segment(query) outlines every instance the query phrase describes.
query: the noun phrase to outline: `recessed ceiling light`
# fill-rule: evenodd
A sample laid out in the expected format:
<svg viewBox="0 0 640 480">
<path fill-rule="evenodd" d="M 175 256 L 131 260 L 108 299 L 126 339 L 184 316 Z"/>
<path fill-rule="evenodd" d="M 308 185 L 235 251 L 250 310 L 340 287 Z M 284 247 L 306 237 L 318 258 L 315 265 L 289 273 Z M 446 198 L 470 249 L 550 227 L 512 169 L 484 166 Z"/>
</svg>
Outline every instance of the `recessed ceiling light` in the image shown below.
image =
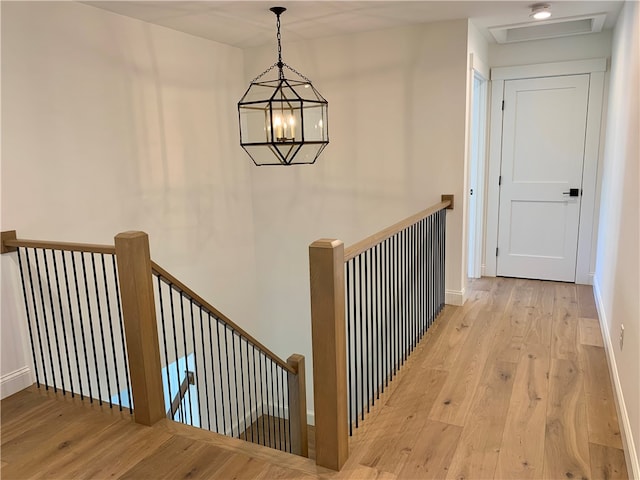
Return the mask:
<svg viewBox="0 0 640 480">
<path fill-rule="evenodd" d="M 533 19 L 539 20 L 548 19 L 551 15 L 551 4 L 536 4 L 531 7 L 531 12 L 530 17 L 535 18 Z"/>
</svg>

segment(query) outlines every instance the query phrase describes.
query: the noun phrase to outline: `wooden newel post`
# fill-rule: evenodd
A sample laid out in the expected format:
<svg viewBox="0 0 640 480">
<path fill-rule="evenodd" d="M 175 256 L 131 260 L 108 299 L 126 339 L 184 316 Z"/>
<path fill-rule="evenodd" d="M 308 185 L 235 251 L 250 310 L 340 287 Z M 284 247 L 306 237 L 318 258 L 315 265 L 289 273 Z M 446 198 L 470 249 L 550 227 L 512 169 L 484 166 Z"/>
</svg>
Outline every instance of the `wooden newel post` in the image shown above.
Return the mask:
<svg viewBox="0 0 640 480">
<path fill-rule="evenodd" d="M 290 399 L 290 404 L 289 419 L 291 427 L 291 452 L 304 457 L 308 457 L 308 440 L 307 421 L 305 359 L 301 354 L 293 354 L 287 360 L 287 364 L 294 369 L 296 373 L 288 372 L 288 388 Z"/>
<path fill-rule="evenodd" d="M 344 267 L 344 245 L 340 240 L 320 239 L 309 246 L 313 358 L 315 427 L 316 437 L 316 464 L 339 471 L 348 458 L 348 434 L 347 401 L 345 320 Z"/>
<path fill-rule="evenodd" d="M 166 417 L 158 339 L 148 235 L 143 232 L 124 232 L 115 236 L 115 246 L 119 280 L 132 392 L 134 404 L 134 416 L 136 423 L 151 425 Z"/>
</svg>

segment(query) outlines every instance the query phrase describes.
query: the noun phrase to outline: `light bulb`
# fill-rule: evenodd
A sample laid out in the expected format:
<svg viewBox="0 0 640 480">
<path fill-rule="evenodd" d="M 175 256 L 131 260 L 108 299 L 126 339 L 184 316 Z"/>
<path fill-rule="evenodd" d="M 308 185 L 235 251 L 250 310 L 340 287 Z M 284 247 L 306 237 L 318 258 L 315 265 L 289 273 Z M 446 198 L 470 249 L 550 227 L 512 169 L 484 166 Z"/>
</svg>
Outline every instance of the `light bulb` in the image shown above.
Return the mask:
<svg viewBox="0 0 640 480">
<path fill-rule="evenodd" d="M 530 16 L 536 20 L 543 20 L 551 17 L 552 13 L 550 8 L 551 8 L 550 4 L 539 4 L 531 6 L 531 12 Z"/>
</svg>

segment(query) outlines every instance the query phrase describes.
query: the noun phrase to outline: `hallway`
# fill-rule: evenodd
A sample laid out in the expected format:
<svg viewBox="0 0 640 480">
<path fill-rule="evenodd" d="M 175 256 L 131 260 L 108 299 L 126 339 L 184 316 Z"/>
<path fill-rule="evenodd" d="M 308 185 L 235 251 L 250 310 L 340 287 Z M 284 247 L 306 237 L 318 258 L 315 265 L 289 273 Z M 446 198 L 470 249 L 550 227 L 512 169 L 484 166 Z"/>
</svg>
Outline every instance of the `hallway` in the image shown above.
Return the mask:
<svg viewBox="0 0 640 480">
<path fill-rule="evenodd" d="M 614 399 L 591 286 L 502 278 L 483 278 L 472 283 L 470 297 L 464 307 L 447 307 L 433 329 L 424 338 L 388 392 L 352 438 L 351 455 L 339 478 L 364 478 L 366 469 L 371 468 L 378 472 L 367 472 L 366 478 L 535 479 L 600 479 L 627 478 Z"/>
<path fill-rule="evenodd" d="M 473 281 L 469 300 L 464 307 L 447 307 L 351 439 L 349 459 L 339 474 L 316 466 L 313 461 L 164 420 L 150 428 L 132 423 L 129 415 L 31 388 L 2 401 L 2 477 L 7 479 L 38 478 L 156 478 L 419 479 L 627 479 L 627 475 L 615 405 L 591 288 L 569 284 L 500 278 Z"/>
</svg>

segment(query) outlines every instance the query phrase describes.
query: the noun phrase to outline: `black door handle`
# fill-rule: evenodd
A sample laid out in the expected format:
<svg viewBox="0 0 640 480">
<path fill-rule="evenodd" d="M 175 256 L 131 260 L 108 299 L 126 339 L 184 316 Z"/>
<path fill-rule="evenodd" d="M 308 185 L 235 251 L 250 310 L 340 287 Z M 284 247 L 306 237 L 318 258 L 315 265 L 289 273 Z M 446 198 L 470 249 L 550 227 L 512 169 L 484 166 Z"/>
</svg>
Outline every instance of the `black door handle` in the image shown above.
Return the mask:
<svg viewBox="0 0 640 480">
<path fill-rule="evenodd" d="M 563 192 L 563 195 L 568 195 L 571 197 L 576 197 L 580 196 L 580 189 L 576 188 L 571 188 L 570 191 L 566 192 Z"/>
</svg>

